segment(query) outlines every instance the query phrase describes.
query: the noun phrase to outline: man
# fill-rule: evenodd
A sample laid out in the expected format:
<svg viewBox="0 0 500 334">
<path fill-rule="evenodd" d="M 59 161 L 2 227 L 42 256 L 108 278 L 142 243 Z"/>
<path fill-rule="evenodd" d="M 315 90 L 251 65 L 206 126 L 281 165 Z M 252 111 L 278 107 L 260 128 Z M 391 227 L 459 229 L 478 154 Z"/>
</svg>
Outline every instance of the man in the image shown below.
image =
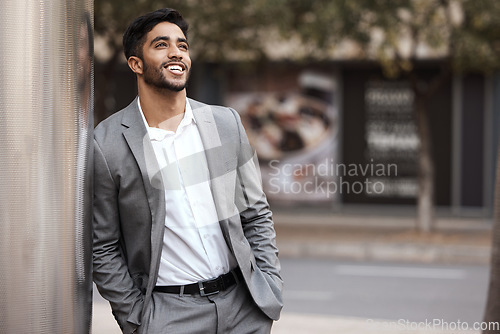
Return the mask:
<svg viewBox="0 0 500 334">
<path fill-rule="evenodd" d="M 128 65 L 137 77 L 138 97 L 127 107 L 102 122 L 95 130 L 94 251 L 94 280 L 102 296 L 110 302 L 115 317 L 124 333 L 269 333 L 274 319 L 278 319 L 282 305 L 280 268 L 271 213 L 261 188 L 255 158 L 237 113 L 229 108 L 209 106 L 187 98 L 185 89 L 191 69 L 187 36 L 188 25 L 176 10 L 162 9 L 137 18 L 125 32 L 123 42 Z"/>
</svg>

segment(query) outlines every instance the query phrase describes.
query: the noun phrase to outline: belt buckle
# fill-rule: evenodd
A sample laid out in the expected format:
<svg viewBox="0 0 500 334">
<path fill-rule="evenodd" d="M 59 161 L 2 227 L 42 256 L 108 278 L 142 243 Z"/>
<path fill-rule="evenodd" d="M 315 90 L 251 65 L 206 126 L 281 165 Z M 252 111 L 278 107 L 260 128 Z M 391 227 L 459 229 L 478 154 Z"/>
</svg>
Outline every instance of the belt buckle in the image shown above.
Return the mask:
<svg viewBox="0 0 500 334">
<path fill-rule="evenodd" d="M 199 281 L 198 284 L 200 295 L 204 297 L 207 296 L 214 295 L 220 292 L 219 288 L 215 291 L 206 293 L 205 291 L 205 287 L 204 283 L 210 282 L 212 281 L 217 284 L 218 288 L 219 286 L 217 279 L 206 279 L 208 280 Z"/>
</svg>

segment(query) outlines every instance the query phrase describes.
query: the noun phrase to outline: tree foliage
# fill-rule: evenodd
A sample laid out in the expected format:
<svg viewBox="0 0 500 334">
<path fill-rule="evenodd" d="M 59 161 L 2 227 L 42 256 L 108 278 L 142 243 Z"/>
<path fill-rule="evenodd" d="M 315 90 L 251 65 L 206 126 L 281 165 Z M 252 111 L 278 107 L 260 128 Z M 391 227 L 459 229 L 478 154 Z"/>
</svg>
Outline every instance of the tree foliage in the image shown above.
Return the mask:
<svg viewBox="0 0 500 334">
<path fill-rule="evenodd" d="M 489 72 L 500 68 L 500 23 L 498 19 L 500 12 L 500 2 L 493 0 L 377 0 L 372 1 L 350 0 L 320 0 L 312 1 L 288 0 L 286 8 L 292 11 L 283 22 L 281 29 L 286 34 L 298 34 L 302 40 L 314 43 L 322 53 L 334 53 L 335 46 L 342 46 L 341 41 L 351 41 L 358 47 L 352 57 L 360 59 L 369 59 L 379 61 L 384 67 L 388 75 L 394 76 L 402 72 L 413 71 L 412 62 L 419 58 L 448 58 L 454 71 L 474 70 Z"/>
<path fill-rule="evenodd" d="M 244 0 L 234 1 L 214 0 L 186 1 L 174 0 L 168 2 L 168 6 L 178 9 L 191 25 L 189 33 L 196 59 L 217 61 L 234 60 L 253 60 L 273 57 L 277 49 L 283 49 L 277 54 L 283 59 L 321 60 L 346 55 L 341 51 L 348 45 L 352 50 L 347 56 L 351 58 L 380 61 L 388 75 L 395 76 L 402 72 L 413 70 L 412 62 L 419 58 L 449 58 L 453 70 L 469 70 L 490 71 L 500 68 L 500 2 L 493 0 L 377 0 L 370 1 L 354 0 Z M 100 0 L 95 2 L 95 25 L 96 35 L 104 39 L 113 53 L 121 51 L 121 37 L 127 25 L 137 16 L 166 5 L 162 0 L 140 0 L 132 2 L 121 0 Z"/>
<path fill-rule="evenodd" d="M 189 37 L 192 45 L 191 49 L 197 59 L 202 60 L 222 61 L 237 57 L 241 59 L 253 59 L 264 56 L 264 51 L 262 35 L 263 27 L 280 22 L 279 18 L 274 18 L 271 10 L 284 1 L 280 0 L 271 1 L 257 0 L 222 1 L 212 0 L 186 1 L 175 0 L 167 2 L 169 7 L 177 9 L 190 24 Z M 138 16 L 165 6 L 165 1 L 149 0 L 140 0 L 133 2 L 118 0 L 100 0 L 95 3 L 95 27 L 96 35 L 105 40 L 108 47 L 114 51 L 121 51 L 121 37 L 129 23 Z"/>
<path fill-rule="evenodd" d="M 306 59 L 314 60 L 335 57 L 348 42 L 353 50 L 348 57 L 380 61 L 389 75 L 396 75 L 402 71 L 412 71 L 412 61 L 418 58 L 433 57 L 449 58 L 454 70 L 469 70 L 491 71 L 500 67 L 500 2 L 493 0 L 326 0 L 241 0 L 237 1 L 221 0 L 179 1 L 168 1 L 168 6 L 179 10 L 191 25 L 190 30 L 194 53 L 198 58 L 219 61 L 231 59 L 247 60 L 270 57 L 275 49 L 288 45 L 280 55 L 284 59 Z M 137 16 L 165 6 L 165 2 L 156 0 L 140 0 L 132 2 L 121 0 L 100 0 L 95 2 L 95 34 L 104 39 L 111 50 L 121 50 L 121 37 L 127 25 Z"/>
</svg>

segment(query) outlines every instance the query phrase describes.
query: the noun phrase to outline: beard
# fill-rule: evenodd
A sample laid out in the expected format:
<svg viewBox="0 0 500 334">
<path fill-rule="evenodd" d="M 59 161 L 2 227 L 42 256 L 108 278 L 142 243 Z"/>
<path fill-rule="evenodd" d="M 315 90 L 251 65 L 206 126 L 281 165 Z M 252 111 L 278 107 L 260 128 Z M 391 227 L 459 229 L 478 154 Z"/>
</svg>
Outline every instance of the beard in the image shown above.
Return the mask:
<svg viewBox="0 0 500 334">
<path fill-rule="evenodd" d="M 187 71 L 186 79 L 184 81 L 180 81 L 170 80 L 166 78 L 163 71 L 164 67 L 169 63 L 167 62 L 161 64 L 160 68 L 154 68 L 150 66 L 143 60 L 143 74 L 144 82 L 149 85 L 162 90 L 166 89 L 167 90 L 175 92 L 179 92 L 186 88 L 187 84 L 190 74 L 190 69 L 186 67 L 185 71 Z"/>
</svg>

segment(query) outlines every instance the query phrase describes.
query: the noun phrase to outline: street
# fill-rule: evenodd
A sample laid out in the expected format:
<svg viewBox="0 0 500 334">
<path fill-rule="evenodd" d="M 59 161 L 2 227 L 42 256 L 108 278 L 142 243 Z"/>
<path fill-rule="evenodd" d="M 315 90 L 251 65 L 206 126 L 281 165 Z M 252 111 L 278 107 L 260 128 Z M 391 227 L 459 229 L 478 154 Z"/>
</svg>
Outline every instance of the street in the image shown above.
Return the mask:
<svg viewBox="0 0 500 334">
<path fill-rule="evenodd" d="M 355 262 L 343 262 L 331 260 L 305 259 L 287 259 L 282 259 L 282 272 L 285 283 L 283 318 L 276 325 L 272 333 L 326 333 L 322 330 L 314 330 L 307 322 L 318 325 L 321 321 L 326 326 L 339 326 L 335 332 L 342 333 L 356 333 L 367 326 L 366 319 L 397 321 L 401 320 L 414 322 L 427 321 L 439 321 L 455 324 L 459 322 L 471 324 L 482 320 L 486 297 L 488 280 L 488 267 L 476 265 L 436 265 L 394 264 Z M 120 332 L 110 313 L 109 307 L 95 289 L 94 301 L 93 334 L 108 334 Z M 301 331 L 297 328 L 302 324 L 306 329 Z"/>
<path fill-rule="evenodd" d="M 282 259 L 282 272 L 285 283 L 285 305 L 284 312 L 308 313 L 376 319 L 422 321 L 426 319 L 441 319 L 448 322 L 461 321 L 468 322 L 481 321 L 485 305 L 488 280 L 488 267 L 475 265 L 439 265 L 389 264 L 354 262 L 341 262 L 329 260 L 305 259 Z"/>
</svg>

